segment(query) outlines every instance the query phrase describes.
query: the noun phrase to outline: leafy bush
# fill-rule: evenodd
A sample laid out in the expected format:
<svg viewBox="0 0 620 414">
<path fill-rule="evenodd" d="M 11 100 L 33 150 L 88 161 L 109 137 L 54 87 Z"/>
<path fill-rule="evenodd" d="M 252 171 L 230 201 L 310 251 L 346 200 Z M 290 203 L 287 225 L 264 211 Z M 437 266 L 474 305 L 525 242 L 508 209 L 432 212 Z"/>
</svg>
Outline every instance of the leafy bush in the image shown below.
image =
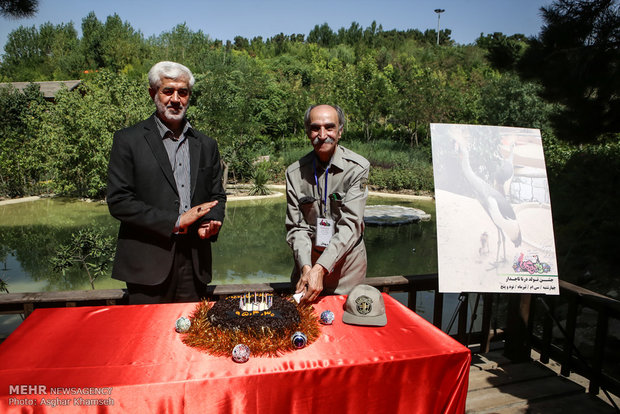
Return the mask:
<svg viewBox="0 0 620 414">
<path fill-rule="evenodd" d="M 351 141 L 341 140 L 341 144 L 355 152 L 363 156 L 374 166 L 379 166 L 385 168 L 401 167 L 406 168 L 419 163 L 429 164 L 430 159 L 424 146 L 418 146 L 413 148 L 401 142 L 386 140 L 380 140 L 372 141 L 367 143 L 359 141 Z"/>
<path fill-rule="evenodd" d="M 428 192 L 434 189 L 432 167 L 429 165 L 422 166 L 409 168 L 403 168 L 387 169 L 379 167 L 371 167 L 369 179 L 369 184 L 375 187 L 379 190 L 384 190 L 397 191 L 406 189 L 418 192 Z"/>
<path fill-rule="evenodd" d="M 0 291 L 7 293 L 10 293 L 8 289 L 8 285 L 7 282 L 0 278 Z"/>
<path fill-rule="evenodd" d="M 309 152 L 313 150 L 312 146 L 307 138 L 302 141 L 301 139 L 297 140 L 293 143 L 289 143 L 280 153 L 282 163 L 286 166 L 290 165 L 301 158 Z"/>
<path fill-rule="evenodd" d="M 269 194 L 269 190 L 266 186 L 269 176 L 267 169 L 263 165 L 265 163 L 260 163 L 255 166 L 253 177 L 253 184 L 249 192 L 249 195 L 265 195 Z"/>
</svg>

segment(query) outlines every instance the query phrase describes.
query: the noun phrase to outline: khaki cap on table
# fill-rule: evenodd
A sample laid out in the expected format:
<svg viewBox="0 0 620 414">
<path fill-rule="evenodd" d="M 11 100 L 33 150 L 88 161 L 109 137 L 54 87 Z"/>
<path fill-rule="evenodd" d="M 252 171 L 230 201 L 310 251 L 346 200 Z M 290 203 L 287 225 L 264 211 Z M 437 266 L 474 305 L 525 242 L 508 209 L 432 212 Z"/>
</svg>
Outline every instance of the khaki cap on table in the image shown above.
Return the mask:
<svg viewBox="0 0 620 414">
<path fill-rule="evenodd" d="M 345 305 L 345 311 L 343 315 L 343 322 L 349 324 L 357 325 L 380 326 L 385 326 L 387 322 L 383 297 L 378 289 L 369 285 L 361 284 L 352 289 L 347 298 Z"/>
</svg>

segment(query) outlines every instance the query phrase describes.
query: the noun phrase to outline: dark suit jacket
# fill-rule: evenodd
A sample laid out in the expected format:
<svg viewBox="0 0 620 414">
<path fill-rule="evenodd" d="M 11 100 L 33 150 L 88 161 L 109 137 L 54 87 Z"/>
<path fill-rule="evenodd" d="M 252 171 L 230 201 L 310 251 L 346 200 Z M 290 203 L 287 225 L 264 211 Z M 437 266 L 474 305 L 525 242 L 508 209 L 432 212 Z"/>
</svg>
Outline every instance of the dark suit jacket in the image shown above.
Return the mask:
<svg viewBox="0 0 620 414">
<path fill-rule="evenodd" d="M 188 235 L 173 236 L 173 230 L 179 215 L 179 197 L 169 159 L 155 122 L 153 117 L 115 133 L 108 170 L 107 201 L 110 213 L 121 222 L 118 237 L 117 247 L 112 274 L 113 278 L 136 284 L 153 285 L 162 283 L 170 272 L 173 260 L 175 237 L 188 237 L 191 243 L 192 259 L 196 276 L 206 284 L 212 280 L 211 242 L 217 237 L 202 241 L 197 235 L 198 222 L 188 229 Z M 186 135 L 189 144 L 192 206 L 217 199 L 220 203 L 201 219 L 224 221 L 226 196 L 222 185 L 220 159 L 216 141 L 190 127 Z"/>
</svg>

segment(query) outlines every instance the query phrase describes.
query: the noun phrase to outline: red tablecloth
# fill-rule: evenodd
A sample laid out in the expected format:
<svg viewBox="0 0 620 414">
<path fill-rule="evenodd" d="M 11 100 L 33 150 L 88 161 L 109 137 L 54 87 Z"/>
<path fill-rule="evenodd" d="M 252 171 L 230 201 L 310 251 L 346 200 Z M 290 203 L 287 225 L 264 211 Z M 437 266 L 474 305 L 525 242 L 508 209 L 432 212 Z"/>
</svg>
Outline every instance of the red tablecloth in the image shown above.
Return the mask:
<svg viewBox="0 0 620 414">
<path fill-rule="evenodd" d="M 35 310 L 0 347 L 0 412 L 30 412 L 225 413 L 424 413 L 464 413 L 471 356 L 469 350 L 387 295 L 384 295 L 388 324 L 384 327 L 367 327 L 347 325 L 342 322 L 344 296 L 323 297 L 315 306 L 317 314 L 326 309 L 332 310 L 336 318 L 332 326 L 321 326 L 321 337 L 308 347 L 277 357 L 252 357 L 247 363 L 239 364 L 226 357 L 215 357 L 184 345 L 174 329 L 176 318 L 193 313 L 196 303 L 135 306 L 88 307 Z"/>
</svg>

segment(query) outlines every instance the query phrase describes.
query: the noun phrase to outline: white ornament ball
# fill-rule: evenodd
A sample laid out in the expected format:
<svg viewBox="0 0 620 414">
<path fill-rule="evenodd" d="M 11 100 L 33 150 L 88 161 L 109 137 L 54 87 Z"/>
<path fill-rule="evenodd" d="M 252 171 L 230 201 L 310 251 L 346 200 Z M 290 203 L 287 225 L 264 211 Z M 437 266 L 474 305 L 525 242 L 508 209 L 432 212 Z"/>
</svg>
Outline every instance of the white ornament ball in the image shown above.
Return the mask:
<svg viewBox="0 0 620 414">
<path fill-rule="evenodd" d="M 243 344 L 238 344 L 233 348 L 232 353 L 232 358 L 235 362 L 240 363 L 244 363 L 248 361 L 250 356 L 250 349 L 247 345 Z"/>
<path fill-rule="evenodd" d="M 181 317 L 179 318 L 178 318 L 175 324 L 175 330 L 179 333 L 184 333 L 188 331 L 190 329 L 191 325 L 191 321 L 186 317 Z"/>
<path fill-rule="evenodd" d="M 333 312 L 329 310 L 326 310 L 321 313 L 320 318 L 321 323 L 326 325 L 330 325 L 334 322 L 335 317 Z"/>
</svg>

